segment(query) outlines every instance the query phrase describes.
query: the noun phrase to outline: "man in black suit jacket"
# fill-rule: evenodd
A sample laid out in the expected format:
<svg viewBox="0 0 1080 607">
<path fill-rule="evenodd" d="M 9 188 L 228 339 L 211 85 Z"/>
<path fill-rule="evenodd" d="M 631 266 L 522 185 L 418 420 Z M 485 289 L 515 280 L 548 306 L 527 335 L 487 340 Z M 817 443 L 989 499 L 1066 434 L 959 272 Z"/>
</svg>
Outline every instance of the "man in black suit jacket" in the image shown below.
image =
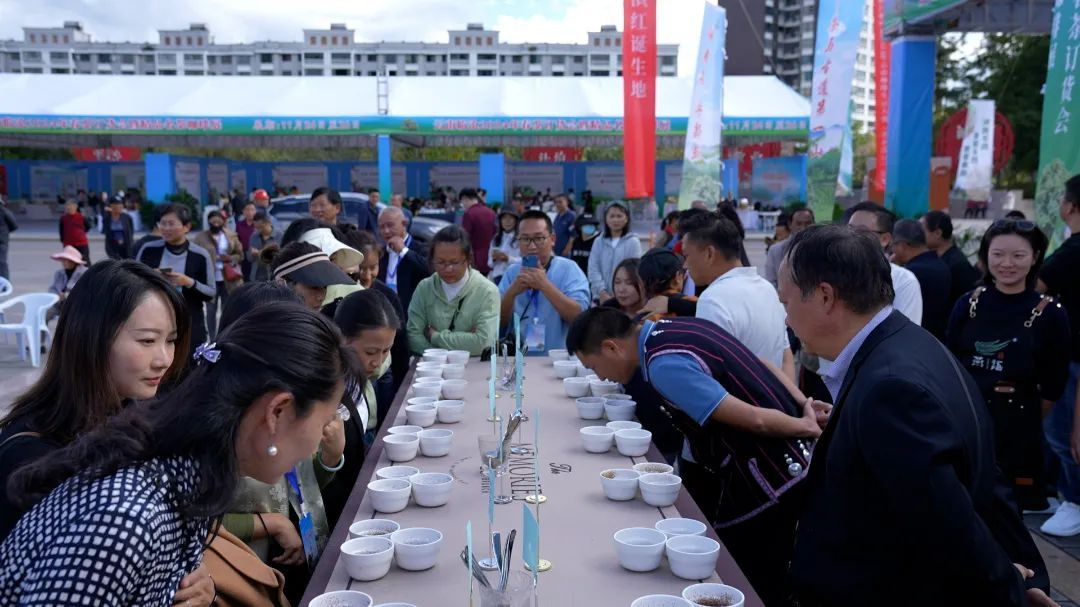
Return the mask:
<svg viewBox="0 0 1080 607">
<path fill-rule="evenodd" d="M 973 380 L 938 341 L 889 306 L 893 296 L 889 267 L 874 239 L 844 226 L 814 226 L 795 236 L 778 276 L 780 298 L 787 308 L 788 321 L 807 349 L 835 362 L 823 378 L 836 403 L 829 424 L 815 447 L 805 486 L 807 500 L 800 521 L 789 575 L 799 604 L 803 606 L 979 605 L 1051 605 L 1045 567 L 1015 508 L 997 491 L 992 422 Z"/>
<path fill-rule="evenodd" d="M 406 317 L 402 318 L 402 326 L 406 326 L 409 307 L 414 292 L 419 283 L 431 274 L 426 256 L 427 252 L 421 243 L 414 241 L 407 231 L 408 222 L 400 208 L 388 207 L 379 215 L 378 224 L 380 234 L 386 245 L 386 253 L 380 257 L 380 262 L 378 278 L 397 292 Z"/>
<path fill-rule="evenodd" d="M 936 253 L 928 248 L 924 230 L 918 220 L 902 219 L 893 226 L 892 244 L 895 262 L 912 272 L 918 280 L 922 297 L 922 326 L 944 343 L 946 328 L 955 300 L 951 298 L 952 275 L 948 266 Z"/>
</svg>

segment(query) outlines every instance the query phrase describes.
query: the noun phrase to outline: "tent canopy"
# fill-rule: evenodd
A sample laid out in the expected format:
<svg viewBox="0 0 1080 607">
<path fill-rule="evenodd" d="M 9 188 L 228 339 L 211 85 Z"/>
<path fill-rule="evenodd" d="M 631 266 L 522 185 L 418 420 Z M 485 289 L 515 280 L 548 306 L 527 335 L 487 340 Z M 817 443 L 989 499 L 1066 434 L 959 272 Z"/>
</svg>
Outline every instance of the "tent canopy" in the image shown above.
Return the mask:
<svg viewBox="0 0 1080 607">
<path fill-rule="evenodd" d="M 247 146 L 322 147 L 330 145 L 372 145 L 373 135 L 390 134 L 415 145 L 619 145 L 621 141 L 623 96 L 622 78 L 486 77 L 393 77 L 384 79 L 356 77 L 194 77 L 0 74 L 0 145 L 100 145 L 104 136 L 111 145 L 240 147 Z M 724 137 L 806 138 L 810 102 L 773 76 L 732 76 L 724 78 Z M 657 78 L 657 134 L 677 146 L 685 135 L 693 85 L 690 78 Z"/>
</svg>

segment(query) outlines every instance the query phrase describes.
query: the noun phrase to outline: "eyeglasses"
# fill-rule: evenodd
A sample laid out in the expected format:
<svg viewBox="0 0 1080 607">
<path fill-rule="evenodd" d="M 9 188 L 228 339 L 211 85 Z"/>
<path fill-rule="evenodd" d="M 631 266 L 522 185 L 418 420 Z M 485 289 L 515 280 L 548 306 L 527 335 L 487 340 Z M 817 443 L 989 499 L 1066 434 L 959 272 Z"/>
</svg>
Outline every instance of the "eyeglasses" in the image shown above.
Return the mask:
<svg viewBox="0 0 1080 607">
<path fill-rule="evenodd" d="M 164 229 L 177 228 L 182 226 L 181 222 L 175 221 L 159 221 L 157 224 L 158 227 Z"/>
<path fill-rule="evenodd" d="M 431 263 L 437 269 L 445 269 L 449 270 L 466 264 L 468 262 L 466 260 L 462 260 L 450 262 L 440 260 L 436 260 Z"/>
<path fill-rule="evenodd" d="M 523 244 L 526 246 L 538 246 L 544 244 L 550 237 L 550 235 L 543 235 L 545 236 L 525 237 L 519 237 L 518 242 Z"/>
<path fill-rule="evenodd" d="M 991 227 L 992 229 L 1009 228 L 1015 229 L 1017 232 L 1026 233 L 1032 232 L 1036 230 L 1037 226 L 1034 222 L 1027 220 L 1017 220 L 1004 218 L 995 221 Z"/>
</svg>

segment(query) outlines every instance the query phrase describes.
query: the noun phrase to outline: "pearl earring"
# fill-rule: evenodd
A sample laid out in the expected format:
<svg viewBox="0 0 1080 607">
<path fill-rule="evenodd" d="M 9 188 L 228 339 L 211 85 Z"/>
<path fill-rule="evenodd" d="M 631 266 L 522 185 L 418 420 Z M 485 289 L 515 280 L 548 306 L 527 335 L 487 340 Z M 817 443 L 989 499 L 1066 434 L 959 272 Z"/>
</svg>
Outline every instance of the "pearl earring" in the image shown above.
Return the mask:
<svg viewBox="0 0 1080 607">
<path fill-rule="evenodd" d="M 275 457 L 278 453 L 278 449 L 275 444 L 271 444 L 268 448 L 267 450 L 267 454 L 271 457 Z"/>
</svg>

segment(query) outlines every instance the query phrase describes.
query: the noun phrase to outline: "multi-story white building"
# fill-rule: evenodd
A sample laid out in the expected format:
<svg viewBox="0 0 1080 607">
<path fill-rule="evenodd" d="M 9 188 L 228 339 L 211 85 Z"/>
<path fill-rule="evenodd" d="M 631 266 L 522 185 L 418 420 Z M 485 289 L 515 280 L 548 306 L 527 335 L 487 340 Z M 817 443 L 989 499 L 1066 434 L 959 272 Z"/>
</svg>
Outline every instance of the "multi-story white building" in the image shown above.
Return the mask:
<svg viewBox="0 0 1080 607">
<path fill-rule="evenodd" d="M 161 75 L 166 76 L 381 76 L 499 76 L 614 77 L 622 75 L 622 35 L 614 25 L 602 26 L 600 32 L 589 32 L 586 44 L 500 43 L 498 31 L 485 29 L 482 24 L 471 23 L 463 30 L 450 30 L 448 43 L 400 42 L 355 42 L 355 31 L 338 22 L 323 30 L 304 30 L 301 42 L 270 41 L 240 44 L 217 44 L 206 24 L 192 24 L 184 30 L 159 30 L 158 42 L 94 42 L 78 22 L 65 22 L 61 28 L 24 27 L 24 40 L 0 41 L 0 73 Z M 658 46 L 658 75 L 676 76 L 678 44 L 662 44 Z"/>
<path fill-rule="evenodd" d="M 874 19 L 873 2 L 868 1 L 864 10 L 863 26 L 859 40 L 859 49 L 857 54 L 852 89 L 852 130 L 865 133 L 873 130 L 876 123 L 875 114 L 876 105 L 875 98 L 876 91 L 874 63 L 875 53 L 873 37 Z"/>
</svg>

